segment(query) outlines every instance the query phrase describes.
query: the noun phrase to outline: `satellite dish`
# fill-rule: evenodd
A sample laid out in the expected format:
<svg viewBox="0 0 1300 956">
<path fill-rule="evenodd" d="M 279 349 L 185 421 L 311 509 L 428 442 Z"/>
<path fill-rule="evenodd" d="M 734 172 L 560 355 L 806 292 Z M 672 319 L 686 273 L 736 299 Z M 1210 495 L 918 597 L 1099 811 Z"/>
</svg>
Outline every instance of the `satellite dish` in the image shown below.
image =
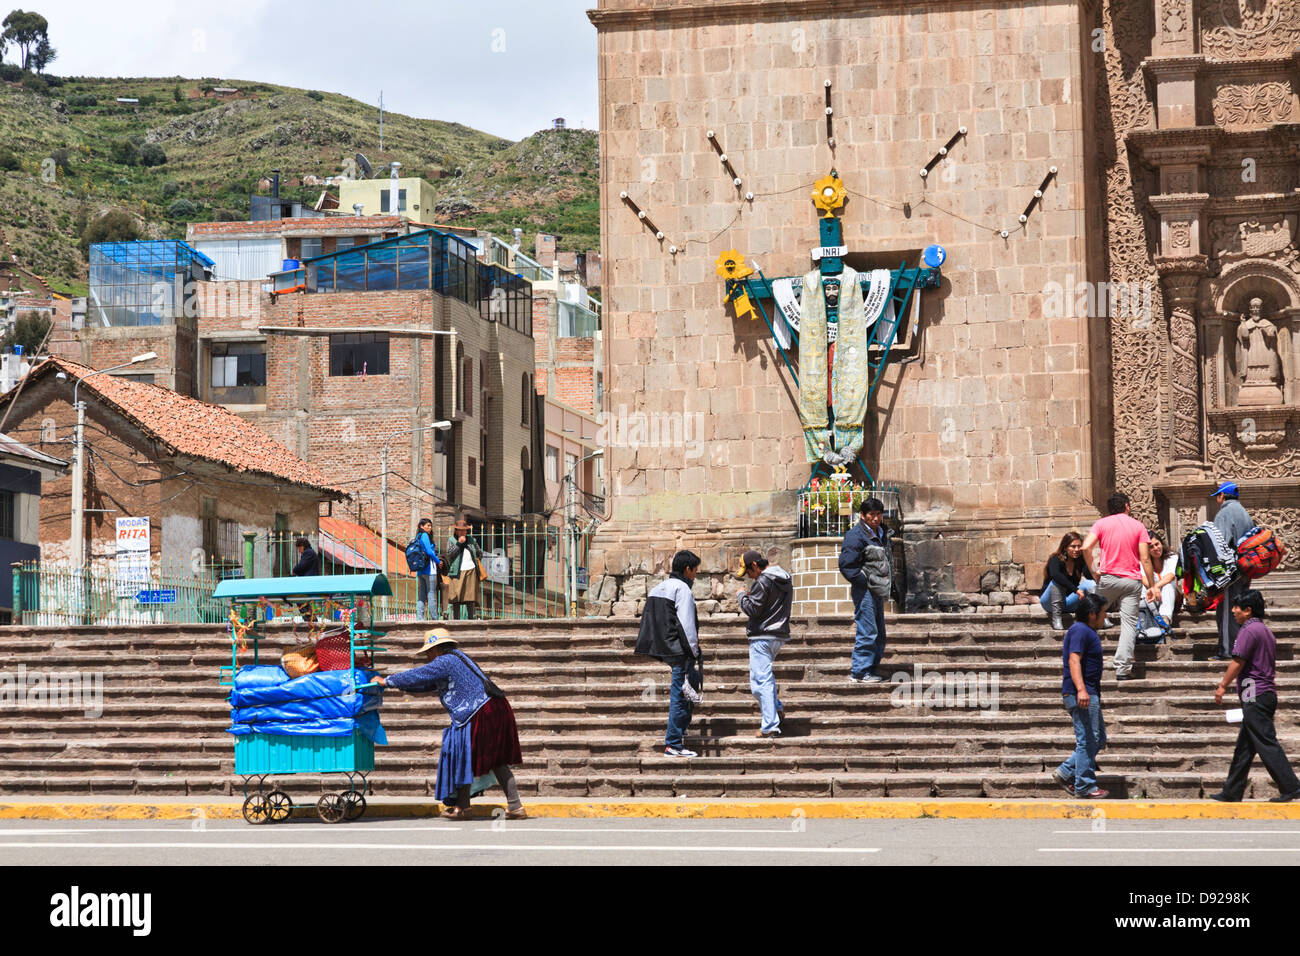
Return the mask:
<svg viewBox="0 0 1300 956">
<path fill-rule="evenodd" d="M 362 178 L 369 178 L 373 176 L 373 168 L 369 160 L 361 153 L 357 153 L 355 159 L 358 167 L 362 174 Z"/>
</svg>

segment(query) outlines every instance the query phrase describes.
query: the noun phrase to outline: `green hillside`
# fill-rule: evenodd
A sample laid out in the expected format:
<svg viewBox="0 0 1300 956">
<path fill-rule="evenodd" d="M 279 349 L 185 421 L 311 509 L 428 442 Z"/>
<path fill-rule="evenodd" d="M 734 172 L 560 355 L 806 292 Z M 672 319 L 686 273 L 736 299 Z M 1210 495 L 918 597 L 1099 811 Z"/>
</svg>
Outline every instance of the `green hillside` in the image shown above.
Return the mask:
<svg viewBox="0 0 1300 956">
<path fill-rule="evenodd" d="M 379 151 L 377 108 L 341 95 L 225 79 L 48 78 L 49 90 L 25 88 L 39 84 L 0 83 L 0 224 L 7 253 L 60 289 L 84 289 L 88 267 L 78 245 L 86 222 L 115 207 L 131 214 L 145 238 L 181 238 L 189 221 L 248 218 L 248 195 L 273 168 L 282 170 L 281 195 L 314 203 L 324 187 L 302 181 L 344 174 L 357 151 L 365 154 L 376 168 L 398 159 L 405 175 L 422 175 L 436 187 L 438 221 L 488 228 L 508 236 L 512 227 L 524 228 L 527 249 L 536 230 L 560 234 L 562 248 L 579 250 L 598 247 L 598 175 L 596 133 L 583 130 L 545 130 L 516 143 L 457 124 L 384 113 L 384 151 Z M 200 95 L 214 87 L 237 88 L 235 96 Z M 117 97 L 137 98 L 138 106 L 118 104 Z"/>
</svg>

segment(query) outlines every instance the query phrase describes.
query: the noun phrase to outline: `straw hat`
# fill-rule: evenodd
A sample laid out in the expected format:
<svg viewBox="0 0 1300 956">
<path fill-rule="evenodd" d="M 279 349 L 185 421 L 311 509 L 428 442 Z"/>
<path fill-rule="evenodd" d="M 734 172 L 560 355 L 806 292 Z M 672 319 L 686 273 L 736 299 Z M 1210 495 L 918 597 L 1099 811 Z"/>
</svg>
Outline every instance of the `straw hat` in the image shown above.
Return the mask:
<svg viewBox="0 0 1300 956">
<path fill-rule="evenodd" d="M 421 654 L 433 649 L 441 647 L 456 647 L 458 643 L 446 628 L 438 627 L 427 632 L 425 636 L 425 642 L 416 653 Z"/>
</svg>

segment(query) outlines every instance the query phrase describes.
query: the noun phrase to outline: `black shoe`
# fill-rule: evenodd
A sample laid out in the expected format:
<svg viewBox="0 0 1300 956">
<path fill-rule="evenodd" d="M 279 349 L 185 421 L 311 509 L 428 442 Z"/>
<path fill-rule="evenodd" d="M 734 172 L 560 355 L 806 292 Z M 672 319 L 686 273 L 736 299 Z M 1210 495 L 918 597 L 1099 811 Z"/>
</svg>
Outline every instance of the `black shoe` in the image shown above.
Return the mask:
<svg viewBox="0 0 1300 956">
<path fill-rule="evenodd" d="M 1287 794 L 1281 794 L 1270 799 L 1269 802 L 1280 803 L 1291 802 L 1300 798 L 1300 789 Z"/>
<path fill-rule="evenodd" d="M 1232 659 L 1230 655 L 1225 655 L 1221 653 L 1216 653 L 1209 658 L 1210 660 L 1219 661 L 1229 661 Z"/>
<path fill-rule="evenodd" d="M 1142 679 L 1130 672 L 1122 675 L 1117 674 L 1115 678 L 1117 682 L 1137 680 Z"/>
<path fill-rule="evenodd" d="M 1230 796 L 1224 792 L 1221 791 L 1210 795 L 1209 799 L 1220 802 L 1232 803 L 1241 802 L 1242 798 Z"/>
</svg>

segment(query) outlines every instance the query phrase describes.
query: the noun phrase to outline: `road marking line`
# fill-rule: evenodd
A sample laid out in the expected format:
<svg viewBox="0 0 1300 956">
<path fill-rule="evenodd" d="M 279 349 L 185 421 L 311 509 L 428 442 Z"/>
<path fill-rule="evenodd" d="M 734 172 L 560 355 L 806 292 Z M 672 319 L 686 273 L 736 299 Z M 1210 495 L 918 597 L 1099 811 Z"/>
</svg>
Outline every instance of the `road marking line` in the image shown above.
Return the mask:
<svg viewBox="0 0 1300 956">
<path fill-rule="evenodd" d="M 543 851 L 579 852 L 586 851 L 614 852 L 779 853 L 832 854 L 862 854 L 879 852 L 880 848 L 689 846 L 671 845 L 619 845 L 485 844 L 397 844 L 375 843 L 227 843 L 223 844 L 178 842 L 136 843 L 118 843 L 2 842 L 0 848 L 87 849 L 222 849 L 283 850 L 309 849 L 358 850 L 417 850 L 436 851 L 459 850 L 496 851 Z"/>
<path fill-rule="evenodd" d="M 1094 834 L 1099 836 L 1141 834 L 1152 835 L 1164 834 L 1201 835 L 1291 835 L 1300 834 L 1300 830 L 1260 830 L 1206 829 L 1143 829 L 1133 830 L 1117 827 L 1100 831 L 1086 829 L 1064 830 L 1054 830 L 1052 834 L 1064 834 L 1083 835 Z"/>
<path fill-rule="evenodd" d="M 183 821 L 178 820 L 175 826 L 169 827 L 78 828 L 0 828 L 0 839 L 39 835 L 150 832 L 198 835 L 215 834 L 247 833 L 254 826 L 264 828 L 271 826 L 279 828 L 281 824 L 246 825 L 231 827 L 208 826 L 202 829 L 193 829 Z M 466 828 L 458 826 L 376 826 L 364 825 L 364 832 L 457 832 Z M 289 825 L 291 831 L 316 832 L 327 829 L 337 830 L 342 824 L 303 823 Z"/>
<path fill-rule="evenodd" d="M 1265 852 L 1300 853 L 1300 847 L 1290 848 L 1275 847 L 1189 848 L 1182 847 L 1174 848 L 1137 848 L 1127 847 L 1105 848 L 1088 847 L 1044 848 L 1039 847 L 1037 852 L 1084 853 L 1242 853 L 1261 853 Z"/>
<path fill-rule="evenodd" d="M 478 832 L 499 832 L 508 829 L 514 832 L 540 833 L 545 832 L 568 833 L 606 833 L 613 832 L 670 834 L 678 837 L 683 833 L 728 833 L 747 834 L 770 833 L 795 833 L 792 828 L 698 828 L 690 827 L 682 829 L 674 829 L 670 827 L 651 828 L 623 827 L 534 827 L 526 824 L 508 823 L 501 827 L 484 827 L 476 828 Z"/>
</svg>

